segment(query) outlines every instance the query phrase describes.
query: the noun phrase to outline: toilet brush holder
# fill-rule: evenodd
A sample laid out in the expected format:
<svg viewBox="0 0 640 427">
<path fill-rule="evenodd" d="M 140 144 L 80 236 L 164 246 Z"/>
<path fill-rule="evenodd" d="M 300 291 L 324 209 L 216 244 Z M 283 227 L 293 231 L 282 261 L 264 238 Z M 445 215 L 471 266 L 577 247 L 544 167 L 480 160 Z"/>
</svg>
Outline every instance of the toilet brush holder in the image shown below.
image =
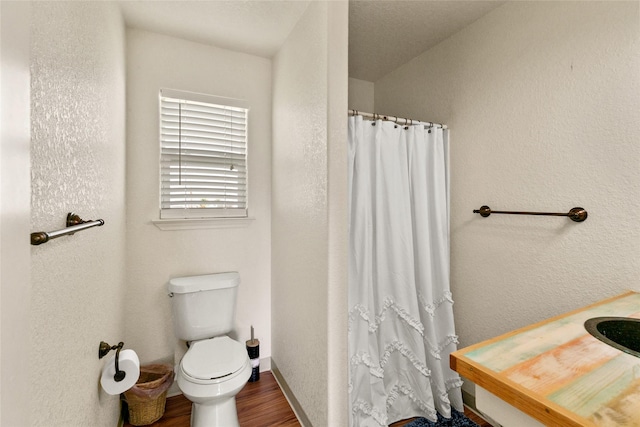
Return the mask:
<svg viewBox="0 0 640 427">
<path fill-rule="evenodd" d="M 251 325 L 251 339 L 246 341 L 246 346 L 248 354 L 251 364 L 252 368 L 252 372 L 248 382 L 253 382 L 258 381 L 260 376 L 259 367 L 259 340 L 254 338 L 254 329 Z"/>
</svg>

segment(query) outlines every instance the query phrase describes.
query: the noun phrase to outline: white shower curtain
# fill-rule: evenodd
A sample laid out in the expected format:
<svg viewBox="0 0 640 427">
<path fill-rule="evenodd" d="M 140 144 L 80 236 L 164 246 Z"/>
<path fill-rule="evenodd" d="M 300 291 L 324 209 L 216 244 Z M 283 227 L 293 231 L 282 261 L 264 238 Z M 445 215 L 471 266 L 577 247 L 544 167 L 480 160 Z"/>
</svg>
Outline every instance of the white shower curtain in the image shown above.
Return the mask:
<svg viewBox="0 0 640 427">
<path fill-rule="evenodd" d="M 350 426 L 385 426 L 398 420 L 420 416 L 436 421 L 436 411 L 446 418 L 451 417 L 451 407 L 459 411 L 463 410 L 459 376 L 449 368 L 449 353 L 456 349 L 457 339 L 453 323 L 452 297 L 449 286 L 449 216 L 448 131 L 417 125 L 407 127 L 384 121 L 365 121 L 361 116 L 349 117 L 349 198 L 350 220 L 349 301 L 349 368 Z"/>
</svg>

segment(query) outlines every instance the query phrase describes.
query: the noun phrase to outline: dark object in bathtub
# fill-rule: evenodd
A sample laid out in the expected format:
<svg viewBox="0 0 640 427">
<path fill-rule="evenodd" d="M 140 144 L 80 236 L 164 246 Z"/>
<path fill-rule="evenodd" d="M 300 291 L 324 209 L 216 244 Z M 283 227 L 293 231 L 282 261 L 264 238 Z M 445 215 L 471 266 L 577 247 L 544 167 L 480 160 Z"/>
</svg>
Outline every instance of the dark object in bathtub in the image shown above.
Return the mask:
<svg viewBox="0 0 640 427">
<path fill-rule="evenodd" d="M 465 414 L 459 412 L 452 409 L 452 418 L 445 418 L 439 414 L 437 414 L 438 418 L 437 422 L 430 421 L 425 418 L 418 418 L 405 425 L 404 427 L 445 427 L 443 426 L 452 427 L 477 427 L 479 426 L 464 415 Z"/>
</svg>

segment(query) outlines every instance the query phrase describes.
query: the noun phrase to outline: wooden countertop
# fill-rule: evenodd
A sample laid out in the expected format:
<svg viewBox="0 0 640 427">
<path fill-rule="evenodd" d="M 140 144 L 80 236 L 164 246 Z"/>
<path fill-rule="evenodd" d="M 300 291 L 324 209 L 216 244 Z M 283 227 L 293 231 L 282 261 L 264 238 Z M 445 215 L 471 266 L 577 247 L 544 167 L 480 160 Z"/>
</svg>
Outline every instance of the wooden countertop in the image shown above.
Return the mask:
<svg viewBox="0 0 640 427">
<path fill-rule="evenodd" d="M 451 368 L 466 378 L 546 425 L 561 426 L 640 427 L 640 359 L 616 349 L 594 338 L 584 328 L 584 321 L 592 317 L 615 316 L 640 318 L 640 293 L 628 292 L 618 296 L 563 315 L 552 318 L 454 352 L 450 358 Z"/>
</svg>

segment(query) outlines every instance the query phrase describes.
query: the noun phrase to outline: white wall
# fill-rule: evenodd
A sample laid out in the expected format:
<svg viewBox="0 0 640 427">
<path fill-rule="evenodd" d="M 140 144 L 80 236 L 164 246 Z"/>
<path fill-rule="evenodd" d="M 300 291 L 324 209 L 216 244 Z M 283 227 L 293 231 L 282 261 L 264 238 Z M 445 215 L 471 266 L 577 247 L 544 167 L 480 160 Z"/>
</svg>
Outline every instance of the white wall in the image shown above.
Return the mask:
<svg viewBox="0 0 640 427">
<path fill-rule="evenodd" d="M 105 225 L 54 240 L 40 246 L 31 246 L 32 297 L 31 302 L 31 347 L 23 349 L 24 357 L 29 356 L 31 426 L 115 426 L 119 416 L 119 396 L 109 396 L 100 389 L 99 380 L 104 360 L 98 360 L 97 352 L 100 340 L 115 343 L 124 338 L 125 322 L 123 315 L 125 249 L 125 132 L 124 29 L 117 5 L 104 2 L 34 2 L 31 31 L 31 107 L 32 111 L 31 172 L 31 231 L 48 231 L 64 228 L 67 213 L 72 210 L 84 219 L 104 219 Z"/>
<path fill-rule="evenodd" d="M 256 336 L 261 342 L 261 358 L 271 356 L 270 253 L 271 93 L 271 60 L 135 29 L 127 29 L 127 293 L 126 301 L 127 341 L 138 353 L 143 363 L 159 360 L 178 361 L 187 348 L 174 337 L 166 283 L 174 277 L 238 270 L 241 277 L 237 306 L 235 338 L 242 341 L 249 339 L 251 325 L 255 326 Z M 169 231 L 160 230 L 151 221 L 159 217 L 159 148 L 158 93 L 162 87 L 246 100 L 250 107 L 248 152 L 249 170 L 249 215 L 255 219 L 232 228 L 216 228 Z"/>
<path fill-rule="evenodd" d="M 26 238 L 30 231 L 30 75 L 29 68 L 31 4 L 24 2 L 5 2 L 0 2 L 0 141 L 0 256 L 0 314 L 1 334 L 0 369 L 0 426 L 30 426 L 30 413 L 31 393 L 29 381 L 29 359 L 26 355 L 29 348 L 30 268 L 30 247 Z"/>
<path fill-rule="evenodd" d="M 353 109 L 370 113 L 374 112 L 374 83 L 360 79 L 350 78 L 348 80 L 348 101 L 349 109 Z M 382 112 L 381 114 L 386 114 Z"/>
<path fill-rule="evenodd" d="M 345 151 L 346 132 L 347 82 L 346 55 L 347 3 L 312 2 L 274 59 L 273 97 L 274 135 L 273 139 L 272 254 L 272 284 L 273 360 L 313 426 L 346 425 L 346 268 L 346 155 Z"/>
<path fill-rule="evenodd" d="M 328 321 L 327 336 L 328 369 L 327 378 L 328 383 L 327 400 L 328 407 L 327 426 L 346 426 L 348 422 L 348 390 L 346 378 L 348 377 L 348 348 L 347 344 L 348 314 L 347 294 L 348 280 L 348 210 L 347 121 L 345 113 L 348 103 L 348 2 L 328 2 L 328 64 L 327 121 L 328 193 L 328 282 L 327 286 L 328 298 Z"/>
<path fill-rule="evenodd" d="M 375 83 L 376 109 L 391 114 L 447 123 L 451 127 L 452 203 L 452 289 L 456 303 L 454 307 L 461 347 L 575 308 L 630 289 L 640 290 L 640 120 L 640 31 L 638 2 L 509 2 Z M 471 212 L 484 204 L 498 210 L 551 211 L 565 212 L 576 205 L 587 209 L 590 217 L 582 224 L 564 218 L 494 215 L 485 219 Z"/>
</svg>

